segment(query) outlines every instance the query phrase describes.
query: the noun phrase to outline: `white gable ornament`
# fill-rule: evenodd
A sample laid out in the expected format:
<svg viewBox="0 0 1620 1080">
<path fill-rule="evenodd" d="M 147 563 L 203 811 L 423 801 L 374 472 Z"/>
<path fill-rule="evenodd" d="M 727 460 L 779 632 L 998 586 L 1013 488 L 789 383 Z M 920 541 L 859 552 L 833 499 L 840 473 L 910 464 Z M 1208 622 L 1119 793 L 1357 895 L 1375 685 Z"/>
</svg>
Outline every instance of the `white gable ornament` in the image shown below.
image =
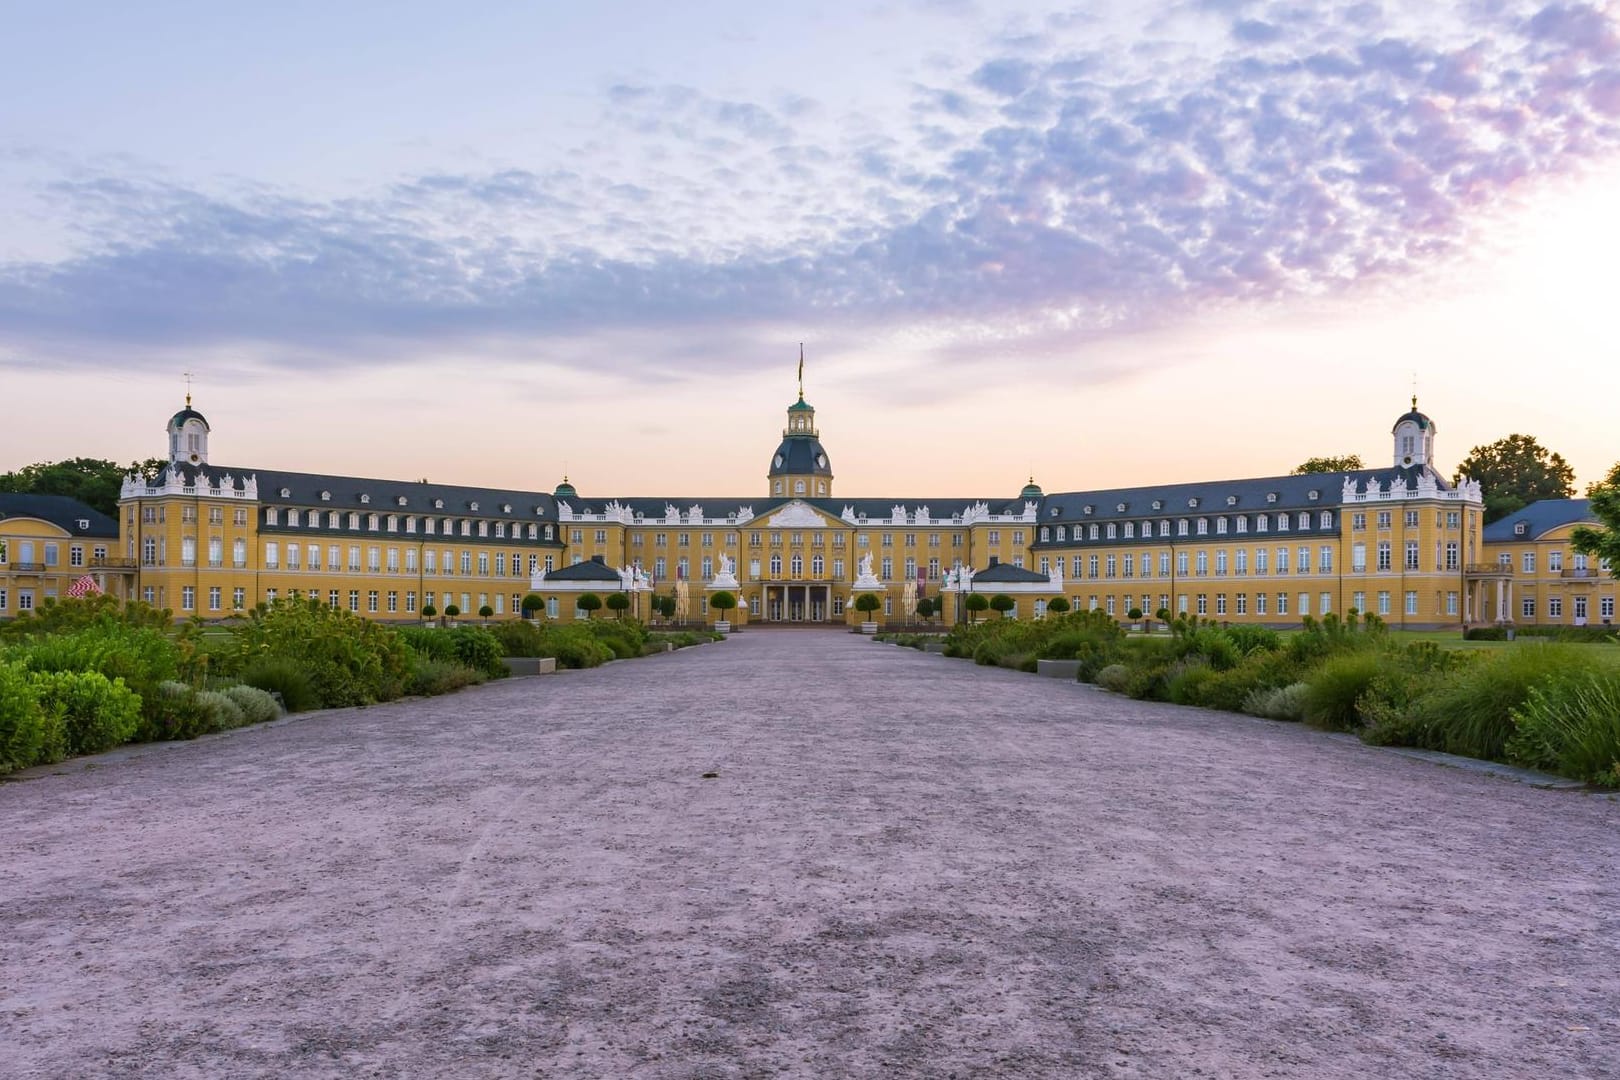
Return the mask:
<svg viewBox="0 0 1620 1080">
<path fill-rule="evenodd" d="M 768 525 L 773 528 L 826 528 L 825 519 L 806 503 L 795 500 L 769 518 Z"/>
</svg>

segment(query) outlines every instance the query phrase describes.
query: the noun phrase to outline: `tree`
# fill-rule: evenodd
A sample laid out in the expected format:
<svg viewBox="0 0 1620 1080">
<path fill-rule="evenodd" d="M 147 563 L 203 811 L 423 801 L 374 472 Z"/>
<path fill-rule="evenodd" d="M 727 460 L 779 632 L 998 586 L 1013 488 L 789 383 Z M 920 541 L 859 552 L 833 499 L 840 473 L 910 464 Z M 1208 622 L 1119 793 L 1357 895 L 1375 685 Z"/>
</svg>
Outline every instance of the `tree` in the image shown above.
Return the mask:
<svg viewBox="0 0 1620 1080">
<path fill-rule="evenodd" d="M 590 618 L 592 612 L 599 610 L 602 606 L 602 599 L 594 593 L 587 592 L 580 595 L 576 601 L 576 607 L 586 613 L 586 619 Z"/>
<path fill-rule="evenodd" d="M 422 606 L 421 612 L 422 618 L 427 621 L 431 621 L 437 616 L 438 612 L 437 607 L 431 603 L 427 603 Z"/>
<path fill-rule="evenodd" d="M 1064 596 L 1056 596 L 1047 605 L 1048 612 L 1056 614 L 1060 614 L 1068 612 L 1071 607 L 1070 603 Z"/>
<path fill-rule="evenodd" d="M 917 600 L 916 607 L 916 612 L 922 619 L 926 620 L 932 617 L 935 611 L 935 605 L 933 599 L 926 597 L 922 597 Z"/>
<path fill-rule="evenodd" d="M 715 593 L 709 600 L 710 606 L 721 612 L 721 619 L 725 621 L 728 617 L 726 613 L 737 606 L 737 599 L 731 592 L 722 590 Z"/>
<path fill-rule="evenodd" d="M 1139 607 L 1132 606 L 1127 612 L 1127 617 L 1135 623 L 1140 623 L 1144 615 L 1144 611 Z"/>
<path fill-rule="evenodd" d="M 667 620 L 673 619 L 678 607 L 677 599 L 672 595 L 665 594 L 661 596 L 655 595 L 652 599 L 653 610 Z"/>
<path fill-rule="evenodd" d="M 531 619 L 536 617 L 535 613 L 545 607 L 545 600 L 536 593 L 529 593 L 522 598 L 520 605 L 520 609 L 524 618 Z"/>
<path fill-rule="evenodd" d="M 989 606 L 1004 618 L 1008 618 L 1008 613 L 1014 611 L 1016 605 L 1014 599 L 1004 594 L 997 594 L 989 600 Z"/>
<path fill-rule="evenodd" d="M 461 613 L 458 605 L 452 603 L 445 606 L 444 610 L 444 614 L 447 621 L 456 619 Z"/>
<path fill-rule="evenodd" d="M 478 615 L 483 619 L 486 625 L 489 618 L 493 616 L 494 612 L 493 608 L 489 604 L 484 604 L 478 609 Z"/>
<path fill-rule="evenodd" d="M 616 618 L 623 619 L 625 611 L 630 607 L 630 599 L 628 594 L 620 592 L 611 594 L 606 598 L 606 607 L 615 613 Z"/>
<path fill-rule="evenodd" d="M 1573 469 L 1561 456 L 1542 447 L 1533 436 L 1513 434 L 1490 444 L 1474 447 L 1459 466 L 1455 478 L 1459 482 L 1464 478 L 1478 481 L 1482 487 L 1485 507 L 1484 520 L 1487 524 L 1508 516 L 1534 501 L 1572 497 L 1575 493 Z"/>
<path fill-rule="evenodd" d="M 1360 470 L 1365 467 L 1361 458 L 1357 453 L 1338 456 L 1311 457 L 1293 469 L 1291 475 L 1299 475 L 1342 472 Z"/>
<path fill-rule="evenodd" d="M 870 615 L 881 606 L 881 601 L 875 593 L 867 592 L 857 597 L 854 603 L 855 609 L 868 617 L 863 621 L 872 622 Z"/>
<path fill-rule="evenodd" d="M 970 593 L 965 600 L 965 607 L 970 614 L 969 622 L 974 621 L 976 616 L 989 608 L 989 600 L 981 594 L 975 593 Z"/>
<path fill-rule="evenodd" d="M 1572 545 L 1576 550 L 1609 562 L 1610 574 L 1620 578 L 1620 464 L 1616 464 L 1610 471 L 1604 481 L 1591 484 L 1588 488 L 1587 495 L 1590 501 L 1590 511 L 1601 524 L 1600 529 L 1581 525 L 1572 532 Z"/>
<path fill-rule="evenodd" d="M 143 462 L 135 462 L 126 467 L 104 459 L 74 458 L 60 462 L 46 462 L 27 465 L 13 472 L 0 473 L 0 492 L 25 494 L 60 495 L 74 498 L 107 515 L 116 517 L 118 496 L 125 476 L 132 471 L 140 473 L 150 481 L 166 463 L 160 459 L 148 459 Z"/>
</svg>

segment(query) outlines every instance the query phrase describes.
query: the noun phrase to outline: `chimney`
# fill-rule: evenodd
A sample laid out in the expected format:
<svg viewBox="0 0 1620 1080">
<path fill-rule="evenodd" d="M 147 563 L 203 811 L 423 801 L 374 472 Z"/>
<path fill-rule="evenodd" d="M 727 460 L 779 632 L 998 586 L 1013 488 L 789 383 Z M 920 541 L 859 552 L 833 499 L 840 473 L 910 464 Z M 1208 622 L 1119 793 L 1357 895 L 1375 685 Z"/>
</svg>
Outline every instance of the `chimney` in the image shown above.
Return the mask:
<svg viewBox="0 0 1620 1080">
<path fill-rule="evenodd" d="M 591 561 L 598 564 L 605 565 L 605 556 L 600 554 L 591 555 Z"/>
<path fill-rule="evenodd" d="M 999 557 L 995 556 L 990 556 L 988 565 L 991 569 L 999 564 Z"/>
</svg>

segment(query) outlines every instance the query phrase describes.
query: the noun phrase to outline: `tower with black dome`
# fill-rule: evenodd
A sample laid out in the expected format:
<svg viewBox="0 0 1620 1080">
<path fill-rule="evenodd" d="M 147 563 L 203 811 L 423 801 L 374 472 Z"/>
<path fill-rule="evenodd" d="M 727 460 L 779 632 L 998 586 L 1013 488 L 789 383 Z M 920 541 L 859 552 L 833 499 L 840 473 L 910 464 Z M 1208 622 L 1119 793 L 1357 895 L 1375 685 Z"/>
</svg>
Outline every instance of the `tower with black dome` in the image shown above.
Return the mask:
<svg viewBox="0 0 1620 1080">
<path fill-rule="evenodd" d="M 1417 395 L 1413 395 L 1411 409 L 1397 419 L 1392 429 L 1393 443 L 1393 465 L 1402 468 L 1412 468 L 1433 467 L 1435 426 L 1431 418 L 1417 409 Z"/>
<path fill-rule="evenodd" d="M 195 466 L 206 465 L 208 461 L 208 441 L 210 427 L 205 417 L 192 407 L 191 393 L 186 394 L 185 407 L 170 418 L 166 427 L 168 439 L 168 455 L 170 464 Z"/>
<path fill-rule="evenodd" d="M 772 457 L 768 473 L 769 491 L 772 498 L 830 498 L 833 475 L 828 457 L 819 440 L 819 433 L 815 427 L 815 409 L 805 401 L 803 389 L 803 357 L 802 350 L 799 365 L 799 397 L 787 410 L 787 421 L 781 442 Z"/>
</svg>

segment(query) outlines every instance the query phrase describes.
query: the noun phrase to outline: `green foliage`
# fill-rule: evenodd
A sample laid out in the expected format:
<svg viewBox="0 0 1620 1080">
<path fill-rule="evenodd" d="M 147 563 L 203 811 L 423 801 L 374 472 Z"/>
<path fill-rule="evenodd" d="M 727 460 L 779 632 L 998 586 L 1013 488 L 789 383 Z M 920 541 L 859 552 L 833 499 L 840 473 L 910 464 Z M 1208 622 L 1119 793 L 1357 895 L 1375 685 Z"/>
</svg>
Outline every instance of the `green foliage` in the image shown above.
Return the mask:
<svg viewBox="0 0 1620 1080">
<path fill-rule="evenodd" d="M 536 612 L 543 610 L 545 606 L 545 599 L 538 594 L 532 592 L 525 595 L 520 602 L 520 609 L 524 618 L 534 618 Z"/>
<path fill-rule="evenodd" d="M 1576 779 L 1620 788 L 1620 674 L 1609 670 L 1557 676 L 1534 688 L 1514 715 L 1516 730 L 1506 747 L 1509 760 L 1534 768 L 1549 769 Z"/>
<path fill-rule="evenodd" d="M 606 607 L 614 612 L 618 618 L 623 618 L 630 605 L 630 598 L 628 594 L 620 592 L 611 594 L 606 599 Z M 736 606 L 734 598 L 732 606 Z"/>
<path fill-rule="evenodd" d="M 478 610 L 478 614 L 481 619 L 487 620 L 494 615 L 494 610 L 489 604 L 483 604 Z"/>
<path fill-rule="evenodd" d="M 207 714 L 209 727 L 213 731 L 223 731 L 243 726 L 248 722 L 245 713 L 235 700 L 221 691 L 196 691 L 196 703 Z"/>
<path fill-rule="evenodd" d="M 445 617 L 452 620 L 460 616 L 461 612 L 459 606 L 453 603 L 445 605 L 444 613 Z"/>
<path fill-rule="evenodd" d="M 321 707 L 330 708 L 369 704 L 400 697 L 410 669 L 409 650 L 398 633 L 347 611 L 331 609 L 315 600 L 281 600 L 253 612 L 247 622 L 233 631 L 236 641 L 236 669 L 245 671 L 267 656 L 293 660 L 308 675 Z"/>
<path fill-rule="evenodd" d="M 1127 618 L 1133 621 L 1139 621 L 1143 618 L 1144 612 L 1140 607 L 1132 606 L 1127 612 Z"/>
<path fill-rule="evenodd" d="M 1067 612 L 1072 608 L 1070 603 L 1064 596 L 1056 596 L 1047 605 L 1048 614 L 1062 614 Z"/>
<path fill-rule="evenodd" d="M 1251 691 L 1244 701 L 1242 711 L 1252 716 L 1283 721 L 1298 722 L 1304 719 L 1308 686 L 1304 683 L 1294 683 L 1283 687 L 1259 687 Z"/>
<path fill-rule="evenodd" d="M 418 656 L 413 661 L 411 672 L 404 691 L 411 696 L 433 696 L 447 693 L 486 681 L 486 677 L 482 672 L 457 662 Z"/>
<path fill-rule="evenodd" d="M 421 614 L 424 619 L 431 620 L 437 616 L 438 610 L 435 605 L 430 602 L 424 604 L 421 609 Z"/>
<path fill-rule="evenodd" d="M 1572 545 L 1576 551 L 1583 552 L 1600 559 L 1609 559 L 1611 576 L 1620 577 L 1620 463 L 1616 463 L 1602 481 L 1590 485 L 1587 492 L 1590 511 L 1600 524 L 1598 528 L 1581 526 L 1572 531 Z"/>
<path fill-rule="evenodd" d="M 237 684 L 223 688 L 221 693 L 235 703 L 242 714 L 246 724 L 255 724 L 271 721 L 282 715 L 282 709 L 272 694 L 249 685 Z"/>
<path fill-rule="evenodd" d="M 916 612 L 919 617 L 926 620 L 932 617 L 936 612 L 936 603 L 934 599 L 930 597 L 922 597 L 917 600 L 916 608 Z"/>
<path fill-rule="evenodd" d="M 297 661 L 284 657 L 266 655 L 252 659 L 237 675 L 245 686 L 268 693 L 288 713 L 304 712 L 320 708 L 321 704 L 319 693 L 309 675 Z"/>
<path fill-rule="evenodd" d="M 1330 657 L 1307 677 L 1304 720 L 1311 726 L 1330 731 L 1351 731 L 1361 727 L 1362 721 L 1357 706 L 1358 699 L 1366 692 L 1380 672 L 1381 662 L 1379 655 L 1370 651 L 1356 651 Z"/>
<path fill-rule="evenodd" d="M 602 607 L 602 599 L 594 593 L 587 592 L 580 595 L 576 600 L 576 608 L 587 613 L 587 618 Z"/>
<path fill-rule="evenodd" d="M 478 671 L 487 677 L 500 677 L 508 673 L 502 658 L 508 654 L 499 628 L 493 630 L 482 627 L 462 626 L 451 629 L 416 627 L 402 627 L 395 632 L 417 657 L 447 663 L 458 663 Z M 525 623 L 509 623 L 504 625 L 536 632 L 536 627 Z"/>
<path fill-rule="evenodd" d="M 1511 514 L 1531 503 L 1543 499 L 1567 498 L 1574 495 L 1574 471 L 1561 456 L 1542 447 L 1534 437 L 1518 434 L 1512 434 L 1491 444 L 1474 447 L 1458 467 L 1455 480 L 1473 479 L 1481 484 L 1485 501 L 1484 521 L 1488 524 Z"/>
<path fill-rule="evenodd" d="M 41 703 L 36 685 L 24 667 L 0 662 L 0 775 L 44 762 L 51 743 L 59 741 L 60 719 L 51 717 Z"/>
<path fill-rule="evenodd" d="M 1264 626 L 1237 624 L 1224 628 L 1224 632 L 1241 655 L 1247 656 L 1256 652 L 1274 652 L 1282 647 L 1282 639 L 1276 631 Z"/>
<path fill-rule="evenodd" d="M 973 593 L 967 596 L 965 603 L 966 610 L 975 615 L 983 612 L 989 608 L 989 600 L 981 594 Z"/>
<path fill-rule="evenodd" d="M 1008 612 L 1013 611 L 1016 605 L 1014 599 L 1005 594 L 996 594 L 989 601 L 990 608 L 1005 618 Z"/>
<path fill-rule="evenodd" d="M 1364 469 L 1362 458 L 1354 453 L 1345 455 L 1312 457 L 1293 469 L 1290 475 L 1300 475 L 1347 472 Z"/>
<path fill-rule="evenodd" d="M 219 717 L 191 686 L 177 681 L 167 681 L 158 685 L 151 696 L 144 698 L 141 724 L 135 736 L 138 741 L 162 741 L 191 739 L 219 730 Z"/>
<path fill-rule="evenodd" d="M 1132 669 L 1123 663 L 1116 663 L 1105 666 L 1096 673 L 1094 681 L 1097 686 L 1103 689 L 1115 692 L 1124 692 L 1131 679 Z"/>
<path fill-rule="evenodd" d="M 881 606 L 881 600 L 876 594 L 869 592 L 862 594 L 855 599 L 854 606 L 857 611 L 868 616 Z"/>
<path fill-rule="evenodd" d="M 1217 676 L 1215 671 L 1202 655 L 1193 655 L 1174 662 L 1166 670 L 1164 677 L 1164 697 L 1173 703 L 1185 705 L 1202 705 L 1206 685 Z"/>
<path fill-rule="evenodd" d="M 36 671 L 31 677 L 43 709 L 59 714 L 62 727 L 62 750 L 68 757 L 98 753 L 129 741 L 140 725 L 142 698 L 126 686 L 122 678 L 109 679 L 97 671 Z"/>
<path fill-rule="evenodd" d="M 81 457 L 62 461 L 31 464 L 12 472 L 0 473 L 0 491 L 23 494 L 60 495 L 76 499 L 104 514 L 116 518 L 118 498 L 125 475 L 133 470 L 153 479 L 165 463 L 160 459 L 148 459 L 125 467 L 108 460 Z"/>
<path fill-rule="evenodd" d="M 737 606 L 737 599 L 731 592 L 722 590 L 717 592 L 711 596 L 709 602 L 710 606 L 721 612 L 721 617 L 726 618 L 725 613 Z"/>
<path fill-rule="evenodd" d="M 555 657 L 560 668 L 585 668 L 598 666 L 616 657 L 610 647 L 592 633 L 588 627 L 580 624 L 547 627 L 543 650 L 539 655 Z"/>
<path fill-rule="evenodd" d="M 640 656 L 648 634 L 644 626 L 633 620 L 593 622 L 588 627 L 589 633 L 611 650 L 613 658 L 624 659 Z"/>
<path fill-rule="evenodd" d="M 1471 627 L 1464 631 L 1464 641 L 1507 641 L 1507 629 L 1503 627 Z"/>
<path fill-rule="evenodd" d="M 4 650 L 7 657 L 35 672 L 97 672 L 110 680 L 121 681 L 145 703 L 161 682 L 180 676 L 183 648 L 164 631 L 129 623 L 104 614 L 93 621 L 64 631 L 27 636 Z"/>
</svg>

